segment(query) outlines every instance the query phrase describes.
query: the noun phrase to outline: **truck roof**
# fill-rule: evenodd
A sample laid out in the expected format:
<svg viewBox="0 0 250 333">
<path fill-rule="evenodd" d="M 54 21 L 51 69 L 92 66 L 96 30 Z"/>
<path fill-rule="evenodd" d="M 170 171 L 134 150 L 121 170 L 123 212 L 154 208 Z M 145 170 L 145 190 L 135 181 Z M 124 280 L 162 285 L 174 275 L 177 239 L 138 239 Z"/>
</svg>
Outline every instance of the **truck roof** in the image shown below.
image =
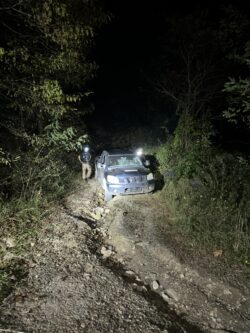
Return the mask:
<svg viewBox="0 0 250 333">
<path fill-rule="evenodd" d="M 136 155 L 134 154 L 136 153 L 131 150 L 125 149 L 127 150 L 123 149 L 111 149 L 106 152 L 110 155 Z"/>
</svg>

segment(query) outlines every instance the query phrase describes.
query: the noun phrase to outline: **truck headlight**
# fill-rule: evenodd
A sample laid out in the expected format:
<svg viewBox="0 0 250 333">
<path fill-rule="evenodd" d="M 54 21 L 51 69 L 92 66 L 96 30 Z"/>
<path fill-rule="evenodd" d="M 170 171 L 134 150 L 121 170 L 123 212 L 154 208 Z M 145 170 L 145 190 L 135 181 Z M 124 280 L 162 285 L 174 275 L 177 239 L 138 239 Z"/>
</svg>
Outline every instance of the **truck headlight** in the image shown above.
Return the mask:
<svg viewBox="0 0 250 333">
<path fill-rule="evenodd" d="M 110 183 L 115 184 L 119 184 L 119 178 L 115 176 L 111 175 L 108 175 L 107 177 L 107 181 Z"/>
<path fill-rule="evenodd" d="M 154 177 L 152 173 L 149 173 L 147 176 L 147 180 L 149 181 L 154 179 Z"/>
<path fill-rule="evenodd" d="M 143 154 L 143 149 L 142 148 L 138 148 L 136 152 L 137 157 L 138 156 L 142 156 Z"/>
</svg>

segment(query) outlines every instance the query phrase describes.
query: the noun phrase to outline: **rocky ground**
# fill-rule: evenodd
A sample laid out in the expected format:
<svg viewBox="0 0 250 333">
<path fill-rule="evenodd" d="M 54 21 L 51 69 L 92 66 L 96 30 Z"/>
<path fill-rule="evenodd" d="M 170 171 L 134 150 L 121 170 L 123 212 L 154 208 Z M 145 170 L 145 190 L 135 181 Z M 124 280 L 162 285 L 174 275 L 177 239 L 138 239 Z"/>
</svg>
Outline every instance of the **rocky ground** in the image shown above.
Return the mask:
<svg viewBox="0 0 250 333">
<path fill-rule="evenodd" d="M 5 300 L 0 308 L 0 332 L 108 332 L 141 332 L 145 333 L 156 332 L 230 332 L 245 333 L 250 332 L 250 322 L 249 273 L 241 266 L 230 267 L 222 257 L 210 256 L 188 247 L 179 237 L 171 232 L 171 217 L 166 209 L 161 203 L 157 194 L 117 197 L 106 204 L 103 200 L 103 193 L 94 179 L 86 183 L 77 181 L 75 191 L 65 199 L 65 203 L 45 221 L 42 231 L 33 247 L 33 252 L 25 258 L 29 271 L 28 275 Z"/>
</svg>

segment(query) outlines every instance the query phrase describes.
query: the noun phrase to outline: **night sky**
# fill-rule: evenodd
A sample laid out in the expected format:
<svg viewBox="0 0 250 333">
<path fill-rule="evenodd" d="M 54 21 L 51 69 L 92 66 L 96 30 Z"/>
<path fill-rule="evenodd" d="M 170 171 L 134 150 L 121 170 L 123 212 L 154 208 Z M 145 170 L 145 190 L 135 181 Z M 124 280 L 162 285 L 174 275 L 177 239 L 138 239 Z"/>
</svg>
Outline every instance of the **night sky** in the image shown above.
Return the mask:
<svg viewBox="0 0 250 333">
<path fill-rule="evenodd" d="M 145 95 L 144 86 L 145 76 L 144 71 L 159 51 L 159 38 L 161 26 L 159 19 L 161 15 L 162 9 L 166 10 L 166 2 L 162 1 L 155 3 L 146 3 L 127 1 L 106 1 L 106 8 L 112 13 L 113 17 L 111 23 L 102 29 L 96 41 L 96 53 L 99 69 L 95 85 L 95 97 L 96 113 L 101 117 L 101 122 L 105 122 L 109 124 L 111 120 L 119 119 L 119 121 L 129 118 L 131 123 L 137 123 L 144 120 L 142 116 L 145 105 Z"/>
<path fill-rule="evenodd" d="M 158 116 L 160 122 L 167 118 L 174 119 L 170 121 L 170 130 L 174 130 L 176 125 L 175 110 L 165 105 L 158 98 L 157 115 L 148 109 L 155 96 L 154 88 L 148 82 L 157 58 L 162 52 L 162 38 L 167 43 L 168 32 L 163 20 L 197 12 L 206 11 L 212 22 L 220 17 L 224 6 L 228 5 L 228 1 L 204 1 L 200 2 L 194 1 L 187 1 L 184 5 L 180 2 L 157 0 L 159 1 L 125 1 L 107 0 L 103 2 L 105 9 L 111 13 L 112 17 L 111 22 L 102 28 L 97 37 L 93 55 L 99 67 L 93 86 L 95 111 L 89 120 L 90 128 L 102 127 L 109 130 L 131 126 L 150 126 L 151 120 Z M 230 124 L 216 120 L 219 131 L 231 132 L 236 130 Z M 238 1 L 237 6 L 247 10 L 249 1 Z M 161 107 L 164 111 L 161 116 Z"/>
<path fill-rule="evenodd" d="M 98 74 L 94 85 L 95 95 L 96 114 L 100 116 L 102 122 L 110 116 L 113 120 L 119 113 L 119 119 L 123 114 L 126 118 L 132 114 L 131 121 L 136 118 L 136 114 L 142 112 L 145 107 L 145 96 L 150 92 L 146 91 L 147 77 L 146 71 L 152 64 L 157 56 L 161 51 L 161 36 L 165 27 L 163 23 L 165 17 L 174 17 L 186 13 L 191 13 L 196 10 L 204 9 L 212 12 L 222 7 L 223 1 L 216 4 L 211 1 L 205 2 L 198 4 L 194 1 L 183 4 L 177 2 L 160 0 L 156 1 L 125 1 L 105 0 L 105 7 L 113 16 L 110 24 L 102 28 L 98 36 L 94 55 L 99 66 Z"/>
</svg>

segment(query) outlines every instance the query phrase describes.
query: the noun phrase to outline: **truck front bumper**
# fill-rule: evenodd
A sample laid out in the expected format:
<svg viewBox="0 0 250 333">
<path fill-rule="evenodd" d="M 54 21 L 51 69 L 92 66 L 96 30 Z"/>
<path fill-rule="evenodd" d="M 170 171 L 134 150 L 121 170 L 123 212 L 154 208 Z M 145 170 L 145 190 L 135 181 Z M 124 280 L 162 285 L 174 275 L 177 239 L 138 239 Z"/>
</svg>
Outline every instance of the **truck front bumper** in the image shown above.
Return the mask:
<svg viewBox="0 0 250 333">
<path fill-rule="evenodd" d="M 108 191 L 114 195 L 125 195 L 134 194 L 147 193 L 152 192 L 155 188 L 155 181 L 153 180 L 154 181 L 149 181 L 146 183 L 140 183 L 120 184 L 107 184 L 107 187 Z"/>
</svg>

